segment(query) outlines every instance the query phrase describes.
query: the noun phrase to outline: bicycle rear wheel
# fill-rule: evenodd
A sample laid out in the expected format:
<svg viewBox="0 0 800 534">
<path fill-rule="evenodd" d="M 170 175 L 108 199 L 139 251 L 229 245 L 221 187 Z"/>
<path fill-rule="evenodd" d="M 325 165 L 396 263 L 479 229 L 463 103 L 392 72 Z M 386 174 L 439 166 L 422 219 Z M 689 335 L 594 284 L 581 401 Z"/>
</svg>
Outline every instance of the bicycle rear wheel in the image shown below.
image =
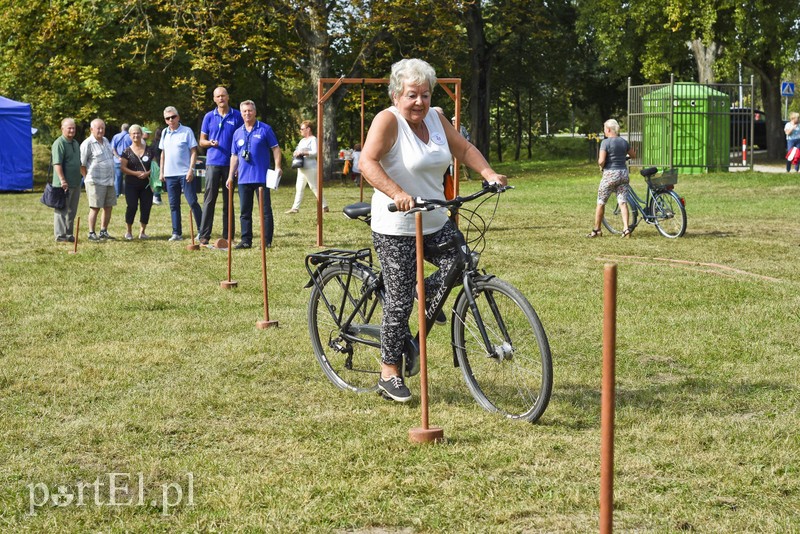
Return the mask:
<svg viewBox="0 0 800 534">
<path fill-rule="evenodd" d="M 685 232 L 687 221 L 685 208 L 679 196 L 673 191 L 662 191 L 654 194 L 651 206 L 651 212 L 654 218 L 657 229 L 664 237 L 671 238 L 677 238 L 683 236 Z"/>
<path fill-rule="evenodd" d="M 360 305 L 358 312 L 345 333 L 340 326 L 352 313 L 369 284 L 374 284 L 376 280 L 374 273 L 366 267 L 356 264 L 351 265 L 347 263 L 333 263 L 322 270 L 317 284 L 313 285 L 308 308 L 308 322 L 311 341 L 315 356 L 326 376 L 338 388 L 360 393 L 376 391 L 381 368 L 380 329 L 383 312 L 383 297 L 378 289 Z"/>
<path fill-rule="evenodd" d="M 625 228 L 623 223 L 621 210 L 615 193 L 612 199 L 607 203 L 602 223 L 610 233 L 617 235 L 621 235 Z M 638 211 L 632 203 L 628 201 L 629 221 L 629 226 L 633 228 L 637 225 Z"/>
<path fill-rule="evenodd" d="M 470 307 L 466 294 L 461 293 L 455 303 L 453 325 L 453 346 L 464 377 L 471 394 L 484 409 L 500 413 L 510 418 L 534 422 L 540 418 L 549 403 L 552 385 L 552 362 L 548 340 L 536 312 L 524 296 L 511 284 L 495 278 L 474 281 L 474 293 L 478 312 L 493 349 L 493 354 L 487 354 L 476 314 Z"/>
</svg>

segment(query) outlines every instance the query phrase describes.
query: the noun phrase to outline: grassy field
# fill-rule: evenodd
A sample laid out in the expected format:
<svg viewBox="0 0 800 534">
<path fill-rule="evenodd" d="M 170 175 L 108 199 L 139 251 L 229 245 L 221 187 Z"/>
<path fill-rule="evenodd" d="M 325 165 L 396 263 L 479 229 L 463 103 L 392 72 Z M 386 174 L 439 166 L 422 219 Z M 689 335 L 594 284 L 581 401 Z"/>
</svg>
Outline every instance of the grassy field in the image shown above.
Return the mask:
<svg viewBox="0 0 800 534">
<path fill-rule="evenodd" d="M 431 423 L 444 428 L 446 442 L 429 447 L 409 443 L 408 430 L 419 425 L 418 380 L 409 381 L 415 400 L 406 406 L 338 391 L 324 377 L 312 355 L 307 332 L 304 255 L 317 249 L 310 192 L 299 216 L 284 215 L 294 194 L 291 179 L 272 197 L 277 226 L 274 247 L 267 253 L 270 313 L 279 328 L 257 331 L 255 324 L 262 316 L 260 250 L 234 251 L 233 276 L 240 287 L 225 291 L 226 255 L 218 250 L 187 251 L 183 243 L 169 243 L 169 207 L 154 206 L 149 241 L 86 242 L 86 199 L 81 197 L 81 243 L 77 256 L 52 238 L 52 212 L 38 203 L 39 193 L 0 196 L 0 532 L 584 532 L 597 530 L 599 507 L 599 423 L 603 264 L 619 264 L 615 525 L 622 532 L 800 532 L 800 270 L 800 182 L 798 175 L 743 173 L 681 177 L 677 190 L 687 201 L 688 229 L 684 238 L 669 241 L 642 224 L 630 239 L 582 237 L 590 230 L 598 177 L 594 165 L 553 161 L 502 167 L 517 188 L 504 196 L 482 261 L 485 268 L 521 287 L 537 310 L 549 335 L 554 361 L 554 389 L 550 407 L 537 425 L 510 422 L 478 408 L 452 363 L 447 328 L 433 329 L 429 340 Z M 334 186 L 326 192 L 333 212 L 325 216 L 325 245 L 348 248 L 369 244 L 368 228 L 334 213 L 359 198 L 355 188 Z M 112 217 L 111 235 L 124 235 L 124 201 Z M 476 182 L 461 182 L 464 192 L 477 188 Z"/>
</svg>

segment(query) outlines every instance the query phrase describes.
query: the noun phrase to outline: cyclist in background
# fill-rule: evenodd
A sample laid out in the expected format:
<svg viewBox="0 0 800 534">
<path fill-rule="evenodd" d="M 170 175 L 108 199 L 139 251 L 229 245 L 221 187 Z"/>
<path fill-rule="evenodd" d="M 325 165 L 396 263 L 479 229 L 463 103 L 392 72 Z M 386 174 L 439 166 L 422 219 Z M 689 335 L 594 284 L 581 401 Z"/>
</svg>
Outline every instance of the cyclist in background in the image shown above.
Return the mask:
<svg viewBox="0 0 800 534">
<path fill-rule="evenodd" d="M 413 305 L 416 276 L 416 239 L 415 218 L 406 216 L 402 213 L 414 207 L 413 197 L 444 199 L 442 177 L 453 156 L 481 174 L 485 180 L 506 185 L 507 177 L 494 171 L 480 152 L 454 129 L 446 117 L 431 108 L 431 95 L 437 83 L 435 71 L 427 62 L 417 59 L 405 59 L 393 64 L 388 90 L 393 106 L 378 113 L 373 121 L 361 155 L 360 168 L 364 177 L 374 188 L 371 225 L 374 244 L 383 272 L 385 288 L 384 312 L 381 328 L 382 347 L 381 376 L 377 385 L 388 397 L 399 402 L 407 402 L 412 396 L 404 383 L 400 370 L 405 339 L 411 335 L 408 322 Z M 444 276 L 455 262 L 456 255 L 451 247 L 441 251 L 436 246 L 464 238 L 453 222 L 448 219 L 446 210 L 441 209 L 423 213 L 424 245 L 428 260 L 440 268 L 425 281 L 426 295 L 432 294 L 442 283 Z M 388 207 L 393 202 L 399 212 L 389 212 Z"/>
<path fill-rule="evenodd" d="M 601 142 L 599 153 L 598 164 L 603 174 L 598 190 L 596 210 L 593 229 L 586 237 L 593 238 L 602 236 L 601 225 L 604 216 L 605 206 L 612 192 L 616 193 L 621 212 L 624 230 L 621 237 L 629 237 L 632 231 L 629 227 L 629 211 L 626 196 L 628 192 L 629 176 L 626 161 L 627 156 L 633 157 L 634 152 L 625 139 L 618 136 L 620 128 L 617 120 L 609 119 L 604 124 L 605 139 Z"/>
</svg>

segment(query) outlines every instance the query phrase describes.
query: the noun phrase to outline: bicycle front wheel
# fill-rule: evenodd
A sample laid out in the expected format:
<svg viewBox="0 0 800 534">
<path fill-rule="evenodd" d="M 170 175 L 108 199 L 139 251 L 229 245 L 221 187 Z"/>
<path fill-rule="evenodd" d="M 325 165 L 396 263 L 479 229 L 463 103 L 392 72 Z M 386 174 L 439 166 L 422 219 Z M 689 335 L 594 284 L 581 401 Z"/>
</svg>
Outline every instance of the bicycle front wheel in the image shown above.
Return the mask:
<svg viewBox="0 0 800 534">
<path fill-rule="evenodd" d="M 359 304 L 363 293 L 369 291 L 368 287 L 377 281 L 372 271 L 358 264 L 350 265 L 346 263 L 332 263 L 321 271 L 317 283 L 313 286 L 308 308 L 308 322 L 311 341 L 315 356 L 328 379 L 338 388 L 360 393 L 376 391 L 381 369 L 380 330 L 383 312 L 383 297 L 377 289 L 365 300 Z M 352 313 L 358 307 L 354 318 L 346 328 L 342 326 Z"/>
<path fill-rule="evenodd" d="M 673 191 L 662 191 L 654 194 L 651 206 L 651 212 L 654 218 L 655 224 L 660 234 L 665 237 L 670 238 L 677 238 L 683 236 L 686 230 L 687 220 L 685 208 L 683 203 L 678 195 Z"/>
<path fill-rule="evenodd" d="M 617 200 L 616 193 L 611 200 L 607 203 L 602 223 L 610 233 L 617 235 L 621 235 L 625 228 L 623 222 L 621 208 Z M 632 203 L 628 201 L 629 223 L 629 227 L 633 228 L 637 225 L 638 211 Z"/>
<path fill-rule="evenodd" d="M 466 294 L 462 292 L 456 302 L 454 310 L 453 346 L 464 377 L 471 394 L 484 409 L 500 413 L 510 418 L 535 422 L 542 416 L 549 402 L 552 385 L 552 364 L 549 344 L 543 327 L 534 309 L 523 295 L 512 285 L 496 278 L 475 280 L 473 287 L 477 312 L 471 308 Z M 481 332 L 482 324 L 492 350 L 488 351 Z"/>
</svg>

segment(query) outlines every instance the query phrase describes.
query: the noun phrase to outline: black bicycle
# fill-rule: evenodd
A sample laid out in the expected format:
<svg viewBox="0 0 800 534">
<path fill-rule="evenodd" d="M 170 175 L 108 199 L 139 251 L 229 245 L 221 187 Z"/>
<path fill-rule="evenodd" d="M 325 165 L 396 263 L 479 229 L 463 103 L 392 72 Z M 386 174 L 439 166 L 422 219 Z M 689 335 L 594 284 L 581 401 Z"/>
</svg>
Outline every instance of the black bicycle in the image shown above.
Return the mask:
<svg viewBox="0 0 800 534">
<path fill-rule="evenodd" d="M 677 238 L 683 236 L 686 230 L 687 220 L 685 205 L 685 200 L 674 191 L 674 187 L 677 182 L 677 172 L 673 170 L 663 172 L 660 177 L 653 177 L 659 172 L 655 166 L 640 171 L 647 184 L 647 191 L 646 200 L 642 200 L 630 186 L 628 199 L 629 213 L 629 226 L 632 232 L 642 219 L 649 224 L 654 224 L 661 235 L 668 238 Z M 613 210 L 607 210 L 602 223 L 611 233 L 621 235 L 624 230 L 620 207 L 614 196 Z"/>
<path fill-rule="evenodd" d="M 552 385 L 552 360 L 547 336 L 534 309 L 522 293 L 509 283 L 478 269 L 480 254 L 485 247 L 485 235 L 497 210 L 498 195 L 511 187 L 485 184 L 484 188 L 470 195 L 449 200 L 415 199 L 416 207 L 408 212 L 446 208 L 453 214 L 459 210 L 467 229 L 463 242 L 448 244 L 458 249 L 459 261 L 445 276 L 443 285 L 435 294 L 427 296 L 426 323 L 428 331 L 432 329 L 452 290 L 460 285 L 451 313 L 451 338 L 454 366 L 460 367 L 471 394 L 482 407 L 510 418 L 534 422 L 540 418 L 549 403 Z M 308 309 L 308 323 L 314 353 L 325 374 L 337 388 L 359 393 L 376 391 L 381 367 L 381 325 L 384 297 L 383 275 L 373 264 L 371 248 L 358 250 L 331 249 L 307 255 L 305 263 L 311 281 L 305 286 L 312 288 Z M 418 336 L 406 340 L 403 369 L 405 376 L 413 376 L 419 352 Z M 348 218 L 370 223 L 370 204 L 356 203 L 345 208 L 344 213 Z M 490 198 L 495 198 L 494 208 L 488 222 L 476 212 Z M 486 196 L 474 209 L 461 208 L 463 204 Z"/>
</svg>

